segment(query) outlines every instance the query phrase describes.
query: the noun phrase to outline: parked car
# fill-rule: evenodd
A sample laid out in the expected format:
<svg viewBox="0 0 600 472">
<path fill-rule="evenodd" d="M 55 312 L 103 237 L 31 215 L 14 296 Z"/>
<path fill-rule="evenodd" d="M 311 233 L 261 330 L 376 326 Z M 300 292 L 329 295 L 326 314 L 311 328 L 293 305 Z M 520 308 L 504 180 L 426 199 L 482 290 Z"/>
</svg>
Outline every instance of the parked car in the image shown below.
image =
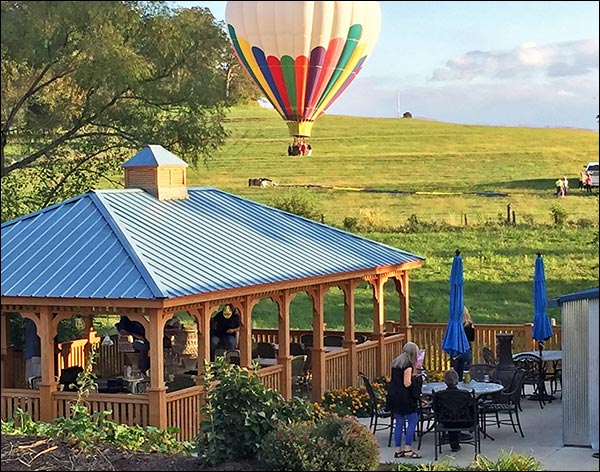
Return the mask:
<svg viewBox="0 0 600 472">
<path fill-rule="evenodd" d="M 584 166 L 585 168 L 585 172 L 591 171 L 592 173 L 592 187 L 598 187 L 599 185 L 599 163 L 597 162 L 590 162 Z"/>
</svg>

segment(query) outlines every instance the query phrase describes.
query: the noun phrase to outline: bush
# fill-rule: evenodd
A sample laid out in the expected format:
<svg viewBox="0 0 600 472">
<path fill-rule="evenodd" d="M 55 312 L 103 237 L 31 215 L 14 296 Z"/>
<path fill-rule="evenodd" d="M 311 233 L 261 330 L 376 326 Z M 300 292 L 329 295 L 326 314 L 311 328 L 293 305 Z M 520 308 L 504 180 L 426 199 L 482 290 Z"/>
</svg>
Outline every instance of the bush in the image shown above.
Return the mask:
<svg viewBox="0 0 600 472">
<path fill-rule="evenodd" d="M 212 465 L 228 460 L 245 459 L 255 457 L 261 439 L 272 431 L 276 422 L 289 423 L 311 419 L 316 415 L 314 408 L 310 402 L 299 398 L 286 401 L 279 392 L 265 387 L 254 370 L 226 363 L 224 358 L 217 358 L 214 363 L 205 363 L 205 374 L 202 378 L 206 394 L 206 400 L 202 408 L 201 432 L 197 440 L 198 457 L 202 463 Z"/>
<path fill-rule="evenodd" d="M 362 425 L 352 416 L 340 416 L 333 414 L 328 414 L 319 419 L 292 425 L 278 423 L 273 431 L 266 436 L 261 443 L 257 457 L 260 464 L 269 470 L 286 470 L 307 471 L 322 470 L 341 471 L 352 470 L 356 471 L 371 470 L 377 470 L 380 459 L 379 447 L 375 437 L 366 426 Z"/>
<path fill-rule="evenodd" d="M 322 213 L 319 209 L 318 200 L 315 194 L 305 189 L 290 189 L 276 196 L 270 203 L 270 205 L 281 210 L 301 216 L 310 219 L 319 221 L 322 220 Z"/>
</svg>

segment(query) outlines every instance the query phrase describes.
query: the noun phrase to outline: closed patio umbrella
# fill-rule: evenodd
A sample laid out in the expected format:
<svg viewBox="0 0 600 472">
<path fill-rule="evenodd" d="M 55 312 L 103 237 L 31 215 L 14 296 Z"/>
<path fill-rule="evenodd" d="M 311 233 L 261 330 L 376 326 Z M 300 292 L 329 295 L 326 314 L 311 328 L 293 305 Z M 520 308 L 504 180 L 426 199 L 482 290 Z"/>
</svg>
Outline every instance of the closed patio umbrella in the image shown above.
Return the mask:
<svg viewBox="0 0 600 472">
<path fill-rule="evenodd" d="M 449 283 L 450 283 L 449 302 L 448 323 L 442 344 L 442 348 L 449 356 L 454 357 L 466 352 L 470 347 L 462 323 L 462 318 L 464 307 L 464 290 L 463 267 L 460 251 L 456 249 L 456 254 L 453 259 Z"/>
<path fill-rule="evenodd" d="M 553 336 L 552 328 L 546 312 L 546 287 L 544 265 L 541 253 L 538 253 L 535 263 L 534 280 L 534 291 L 533 295 L 534 303 L 534 314 L 532 334 L 532 338 L 537 341 L 541 358 L 543 347 L 543 342 Z"/>
</svg>

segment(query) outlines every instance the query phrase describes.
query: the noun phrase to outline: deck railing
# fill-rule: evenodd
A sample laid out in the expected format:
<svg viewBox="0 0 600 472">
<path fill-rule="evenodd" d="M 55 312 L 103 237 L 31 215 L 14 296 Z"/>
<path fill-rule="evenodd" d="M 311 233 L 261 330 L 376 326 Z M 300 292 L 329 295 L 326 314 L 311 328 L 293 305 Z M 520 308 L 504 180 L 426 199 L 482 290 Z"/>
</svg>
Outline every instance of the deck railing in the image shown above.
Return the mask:
<svg viewBox="0 0 600 472">
<path fill-rule="evenodd" d="M 130 426 L 139 425 L 143 427 L 149 425 L 149 400 L 147 395 L 143 394 L 113 393 L 90 393 L 85 399 L 85 405 L 92 411 L 96 412 L 103 411 L 110 411 L 109 419 L 120 424 L 126 424 Z M 72 392 L 58 391 L 53 393 L 53 398 L 56 403 L 57 409 L 57 416 L 67 418 L 71 416 L 71 405 L 75 403 L 77 399 L 77 392 Z"/>
<path fill-rule="evenodd" d="M 16 408 L 19 408 L 29 415 L 33 421 L 40 421 L 40 396 L 38 390 L 26 389 L 2 389 L 0 408 L 2 421 L 3 420 L 13 419 Z"/>
<path fill-rule="evenodd" d="M 194 441 L 199 430 L 201 419 L 201 408 L 204 402 L 204 387 L 197 384 L 197 386 L 187 388 L 166 394 L 167 400 L 167 422 L 168 426 L 179 428 L 180 432 L 176 435 L 178 440 L 187 441 Z"/>
<path fill-rule="evenodd" d="M 147 394 L 109 393 L 90 393 L 86 400 L 91 411 L 111 411 L 110 419 L 120 424 L 149 426 L 149 400 Z M 179 439 L 193 441 L 199 428 L 201 416 L 201 406 L 204 398 L 202 386 L 194 386 L 166 394 L 167 408 L 167 425 L 180 428 Z M 379 350 L 379 341 L 372 340 L 356 345 L 357 369 L 373 379 L 380 375 L 390 376 L 390 363 L 400 352 L 408 336 L 407 331 L 396 323 L 385 323 L 390 330 L 383 339 L 382 372 L 378 372 Z M 35 422 L 40 420 L 40 395 L 38 390 L 18 388 L 20 370 L 13 369 L 23 364 L 22 356 L 9 350 L 5 365 L 13 368 L 12 382 L 1 391 L 1 414 L 3 420 L 11 418 L 18 407 L 24 410 Z M 473 345 L 474 362 L 482 362 L 481 349 L 484 345 L 496 352 L 496 333 L 513 333 L 513 352 L 536 350 L 538 345 L 531 337 L 532 325 L 485 324 L 475 326 L 475 341 Z M 449 368 L 449 356 L 440 349 L 446 327 L 446 323 L 413 323 L 410 330 L 412 340 L 427 351 L 425 362 L 426 369 L 431 372 L 443 372 Z M 358 378 L 349 378 L 350 355 L 351 349 L 345 348 L 338 351 L 329 352 L 325 354 L 326 390 L 344 388 L 350 385 L 359 386 Z M 72 365 L 85 365 L 88 339 L 82 339 L 60 346 L 57 367 L 68 367 Z M 95 372 L 109 372 L 108 377 L 122 371 L 122 359 L 115 342 L 113 346 L 102 346 Z M 281 364 L 258 369 L 258 375 L 265 386 L 281 392 L 286 381 L 283 377 L 284 368 Z M 78 398 L 75 392 L 56 391 L 51 395 L 57 417 L 62 416 L 67 417 L 71 414 L 70 405 Z M 277 330 L 253 330 L 253 341 L 277 342 Z M 561 326 L 553 326 L 553 337 L 545 342 L 545 349 L 561 349 Z M 313 332 L 309 330 L 293 330 L 289 339 L 293 342 L 299 342 L 301 334 Z M 326 331 L 326 334 L 341 334 L 341 332 Z M 93 338 L 94 343 L 99 342 L 100 338 Z"/>
</svg>

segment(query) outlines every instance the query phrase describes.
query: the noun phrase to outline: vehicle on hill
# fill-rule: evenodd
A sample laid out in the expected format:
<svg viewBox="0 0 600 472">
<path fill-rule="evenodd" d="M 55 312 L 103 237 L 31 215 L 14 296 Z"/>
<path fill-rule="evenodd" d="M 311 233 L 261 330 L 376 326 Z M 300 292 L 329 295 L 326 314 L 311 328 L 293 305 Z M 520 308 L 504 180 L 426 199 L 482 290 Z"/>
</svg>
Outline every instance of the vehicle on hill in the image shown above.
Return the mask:
<svg viewBox="0 0 600 472">
<path fill-rule="evenodd" d="M 592 174 L 592 187 L 598 187 L 599 185 L 599 162 L 590 162 L 584 166 L 585 168 L 585 172 L 591 172 Z"/>
</svg>

